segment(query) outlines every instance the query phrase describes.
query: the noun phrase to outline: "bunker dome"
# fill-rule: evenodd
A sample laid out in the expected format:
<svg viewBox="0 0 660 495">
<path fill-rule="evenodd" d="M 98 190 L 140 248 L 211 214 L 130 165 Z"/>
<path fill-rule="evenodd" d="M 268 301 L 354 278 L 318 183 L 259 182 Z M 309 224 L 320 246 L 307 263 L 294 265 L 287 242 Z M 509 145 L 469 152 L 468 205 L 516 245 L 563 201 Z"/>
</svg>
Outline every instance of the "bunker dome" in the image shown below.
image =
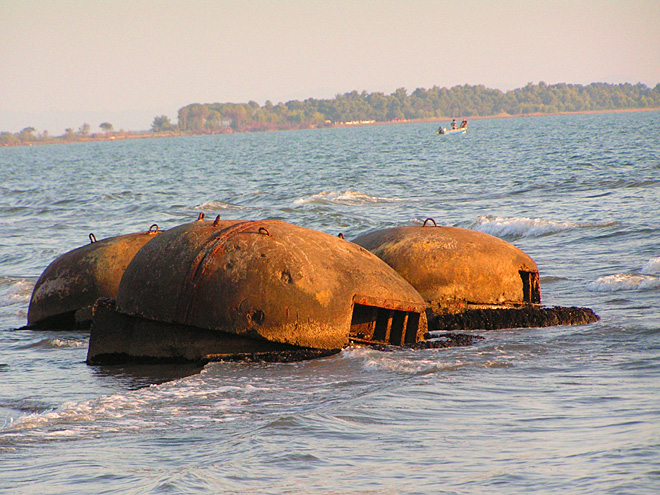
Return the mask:
<svg viewBox="0 0 660 495">
<path fill-rule="evenodd" d="M 44 271 L 34 287 L 28 310 L 28 325 L 24 328 L 45 329 L 90 328 L 92 308 L 97 298 L 112 298 L 116 296 L 122 274 L 136 253 L 159 233 L 158 227 L 154 224 L 149 231 L 118 236 L 97 241 L 94 235 L 90 234 L 91 243 L 68 252 L 55 259 Z"/>
<path fill-rule="evenodd" d="M 121 361 L 178 360 L 191 361 L 215 359 L 228 354 L 268 352 L 304 348 L 334 350 L 347 346 L 350 341 L 395 344 L 413 343 L 421 339 L 427 329 L 424 301 L 414 288 L 384 262 L 363 248 L 334 236 L 281 221 L 222 221 L 213 222 L 201 220 L 167 230 L 137 254 L 124 272 L 115 303 L 108 301 L 100 302 L 95 313 L 88 354 L 89 364 Z"/>
<path fill-rule="evenodd" d="M 423 226 L 404 226 L 375 231 L 358 237 L 353 242 L 368 249 L 392 267 L 417 289 L 424 299 L 433 316 L 440 314 L 457 313 L 470 309 L 518 307 L 540 303 L 539 275 L 537 265 L 527 254 L 509 243 L 488 234 L 461 228 L 437 226 L 432 219 L 427 219 Z"/>
</svg>

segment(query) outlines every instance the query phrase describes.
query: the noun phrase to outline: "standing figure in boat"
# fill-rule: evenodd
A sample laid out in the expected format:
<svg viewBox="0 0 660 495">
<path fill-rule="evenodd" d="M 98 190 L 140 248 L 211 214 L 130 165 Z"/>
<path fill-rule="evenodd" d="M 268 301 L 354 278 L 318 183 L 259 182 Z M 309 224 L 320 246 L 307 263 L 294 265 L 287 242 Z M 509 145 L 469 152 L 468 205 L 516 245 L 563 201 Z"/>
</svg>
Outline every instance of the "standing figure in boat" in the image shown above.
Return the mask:
<svg viewBox="0 0 660 495">
<path fill-rule="evenodd" d="M 437 131 L 437 134 L 441 135 L 448 134 L 462 134 L 466 132 L 467 127 L 468 123 L 466 119 L 463 119 L 459 127 L 457 124 L 456 119 L 452 119 L 449 129 L 445 128 L 441 126 Z"/>
</svg>

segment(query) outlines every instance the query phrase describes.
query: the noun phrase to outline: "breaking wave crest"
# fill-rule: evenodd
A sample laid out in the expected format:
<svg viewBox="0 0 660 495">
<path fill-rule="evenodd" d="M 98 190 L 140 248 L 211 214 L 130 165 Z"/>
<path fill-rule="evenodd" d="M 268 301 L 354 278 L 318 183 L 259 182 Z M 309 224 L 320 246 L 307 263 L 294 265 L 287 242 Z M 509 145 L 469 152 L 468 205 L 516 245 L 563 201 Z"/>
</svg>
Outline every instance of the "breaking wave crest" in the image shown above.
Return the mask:
<svg viewBox="0 0 660 495">
<path fill-rule="evenodd" d="M 240 210 L 247 209 L 246 207 L 218 200 L 215 200 L 207 202 L 194 206 L 194 210 L 212 211 L 235 210 Z"/>
<path fill-rule="evenodd" d="M 428 374 L 444 370 L 462 368 L 466 364 L 458 360 L 438 360 L 438 351 L 405 351 L 397 348 L 391 352 L 385 352 L 367 347 L 352 347 L 345 350 L 339 355 L 343 358 L 358 361 L 365 370 L 389 372 L 400 374 L 421 375 Z M 424 352 L 428 359 L 421 358 Z M 449 354 L 445 353 L 444 357 Z"/>
<path fill-rule="evenodd" d="M 325 191 L 306 197 L 295 200 L 293 205 L 300 206 L 307 204 L 340 204 L 354 206 L 369 204 L 390 203 L 401 201 L 398 199 L 393 199 L 374 196 L 357 191 L 347 190 L 345 191 Z"/>
<path fill-rule="evenodd" d="M 644 274 L 660 274 L 660 257 L 656 257 L 649 260 L 640 271 Z"/>
<path fill-rule="evenodd" d="M 219 422 L 235 420 L 244 400 L 239 396 L 250 394 L 250 387 L 221 386 L 210 388 L 205 386 L 204 380 L 187 378 L 124 393 L 118 393 L 99 397 L 80 402 L 67 402 L 57 409 L 44 412 L 35 412 L 10 421 L 4 428 L 0 428 L 0 453 L 4 447 L 15 442 L 42 441 L 48 439 L 73 439 L 100 434 L 135 432 L 146 429 L 162 428 L 175 416 L 188 416 L 191 425 L 199 421 L 203 423 L 210 421 Z M 204 400 L 205 407 L 192 407 L 191 403 L 196 404 L 196 400 Z M 259 393 L 260 389 L 255 389 L 255 394 Z"/>
<path fill-rule="evenodd" d="M 518 217 L 505 218 L 488 215 L 478 216 L 471 228 L 498 237 L 512 237 L 516 238 L 525 237 L 538 237 L 574 229 L 583 228 L 602 228 L 612 226 L 617 222 L 587 223 L 579 223 L 566 221 L 562 222 L 542 219 L 538 218 Z"/>
<path fill-rule="evenodd" d="M 35 279 L 12 277 L 0 277 L 0 307 L 10 306 L 16 304 L 25 304 L 29 301 L 37 279 Z"/>
<path fill-rule="evenodd" d="M 50 341 L 51 347 L 56 348 L 78 348 L 87 346 L 88 342 L 85 340 L 73 339 L 59 338 L 55 338 Z"/>
<path fill-rule="evenodd" d="M 639 274 L 621 273 L 598 278 L 597 280 L 588 284 L 586 288 L 599 292 L 611 292 L 631 290 L 651 290 L 660 288 L 660 278 L 649 275 Z"/>
<path fill-rule="evenodd" d="M 588 289 L 599 292 L 611 292 L 631 290 L 652 290 L 660 288 L 660 277 L 655 275 L 660 275 L 660 256 L 649 260 L 642 268 L 639 273 L 635 272 L 631 273 L 620 273 L 601 277 L 587 285 Z"/>
</svg>

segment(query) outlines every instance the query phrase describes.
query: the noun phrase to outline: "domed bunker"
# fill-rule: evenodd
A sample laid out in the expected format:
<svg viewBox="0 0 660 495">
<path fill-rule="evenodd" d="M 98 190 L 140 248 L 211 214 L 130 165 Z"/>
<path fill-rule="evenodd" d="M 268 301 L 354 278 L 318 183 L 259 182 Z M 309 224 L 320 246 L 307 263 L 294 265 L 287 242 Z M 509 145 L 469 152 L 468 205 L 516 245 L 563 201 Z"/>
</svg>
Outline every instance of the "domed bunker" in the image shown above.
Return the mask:
<svg viewBox="0 0 660 495">
<path fill-rule="evenodd" d="M 427 219 L 422 226 L 409 226 L 390 228 L 369 233 L 358 237 L 353 242 L 371 251 L 393 268 L 417 289 L 426 302 L 430 329 L 498 328 L 526 326 L 545 326 L 551 324 L 585 323 L 598 319 L 590 309 L 582 314 L 567 314 L 558 320 L 557 311 L 542 308 L 538 267 L 529 256 L 513 245 L 491 235 L 462 228 L 437 226 L 432 219 Z"/>
<path fill-rule="evenodd" d="M 115 302 L 100 301 L 95 311 L 88 353 L 88 363 L 171 361 L 206 361 L 244 353 L 250 354 L 308 349 L 336 351 L 353 342 L 369 343 L 374 342 L 400 345 L 420 341 L 427 329 L 424 301 L 414 288 L 381 260 L 365 249 L 337 237 L 280 221 L 221 221 L 210 222 L 202 220 L 170 229 L 142 249 L 126 269 Z"/>
<path fill-rule="evenodd" d="M 115 298 L 124 271 L 137 252 L 160 232 L 154 223 L 148 231 L 113 237 L 97 241 L 93 234 L 89 235 L 91 243 L 68 252 L 55 259 L 44 271 L 34 287 L 28 310 L 28 323 L 25 329 L 58 329 L 89 328 L 92 320 L 92 307 L 98 298 Z"/>
</svg>

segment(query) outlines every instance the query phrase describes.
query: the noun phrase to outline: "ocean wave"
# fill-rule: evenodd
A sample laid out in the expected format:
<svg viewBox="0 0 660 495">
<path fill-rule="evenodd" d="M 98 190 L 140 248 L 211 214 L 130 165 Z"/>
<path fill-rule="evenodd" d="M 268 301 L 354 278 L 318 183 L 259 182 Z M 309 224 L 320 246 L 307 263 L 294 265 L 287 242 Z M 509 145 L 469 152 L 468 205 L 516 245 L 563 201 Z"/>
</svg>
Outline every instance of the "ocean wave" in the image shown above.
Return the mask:
<svg viewBox="0 0 660 495">
<path fill-rule="evenodd" d="M 16 304 L 25 304 L 29 301 L 37 279 L 28 278 L 10 277 L 0 277 L 0 307 L 10 306 Z"/>
<path fill-rule="evenodd" d="M 293 205 L 300 206 L 307 204 L 326 204 L 330 203 L 356 206 L 368 204 L 387 203 L 392 203 L 402 201 L 398 199 L 386 198 L 374 196 L 357 191 L 347 190 L 345 191 L 325 191 L 306 197 L 295 200 Z"/>
<path fill-rule="evenodd" d="M 641 271 L 644 274 L 660 274 L 660 257 L 650 259 L 642 268 Z"/>
<path fill-rule="evenodd" d="M 222 386 L 210 388 L 202 380 L 185 378 L 124 393 L 117 393 L 80 402 L 66 402 L 56 409 L 28 414 L 9 421 L 4 428 L 0 428 L 0 451 L 3 444 L 64 437 L 74 439 L 102 433 L 137 432 L 141 430 L 159 428 L 176 416 L 187 416 L 190 423 L 214 421 L 231 421 L 237 418 L 245 402 L 240 396 L 250 393 L 249 387 Z M 198 404 L 205 402 L 205 407 L 195 406 L 195 412 L 191 408 L 191 404 Z M 260 389 L 255 389 L 255 394 L 261 393 Z"/>
<path fill-rule="evenodd" d="M 599 292 L 611 292 L 631 290 L 651 290 L 660 288 L 660 278 L 651 275 L 627 273 L 621 273 L 602 277 L 586 285 L 588 289 Z"/>
<path fill-rule="evenodd" d="M 476 230 L 498 237 L 538 237 L 574 229 L 583 228 L 604 228 L 616 225 L 616 222 L 586 223 L 579 223 L 567 221 L 560 221 L 546 220 L 538 218 L 518 217 L 505 218 L 488 215 L 483 215 L 478 217 L 471 227 Z"/>
<path fill-rule="evenodd" d="M 248 208 L 246 207 L 218 200 L 214 200 L 212 201 L 206 202 L 195 206 L 194 209 L 197 210 L 212 211 L 235 210 L 243 210 Z"/>
<path fill-rule="evenodd" d="M 49 341 L 51 347 L 56 348 L 78 348 L 87 346 L 88 342 L 84 340 L 56 338 Z"/>
<path fill-rule="evenodd" d="M 19 349 L 53 349 L 76 348 L 87 346 L 88 341 L 74 338 L 63 338 L 59 337 L 57 338 L 47 338 L 25 344 Z"/>
<path fill-rule="evenodd" d="M 340 354 L 342 358 L 356 360 L 360 362 L 362 367 L 366 370 L 382 371 L 402 374 L 421 375 L 428 374 L 443 370 L 452 370 L 462 367 L 464 363 L 460 361 L 441 361 L 437 360 L 437 352 L 431 351 L 405 351 L 401 349 L 395 349 L 390 352 L 385 352 L 367 347 L 351 347 L 346 349 Z M 422 352 L 427 352 L 432 359 L 425 359 L 420 357 Z M 406 352 L 414 352 L 414 356 L 407 358 Z"/>
</svg>

